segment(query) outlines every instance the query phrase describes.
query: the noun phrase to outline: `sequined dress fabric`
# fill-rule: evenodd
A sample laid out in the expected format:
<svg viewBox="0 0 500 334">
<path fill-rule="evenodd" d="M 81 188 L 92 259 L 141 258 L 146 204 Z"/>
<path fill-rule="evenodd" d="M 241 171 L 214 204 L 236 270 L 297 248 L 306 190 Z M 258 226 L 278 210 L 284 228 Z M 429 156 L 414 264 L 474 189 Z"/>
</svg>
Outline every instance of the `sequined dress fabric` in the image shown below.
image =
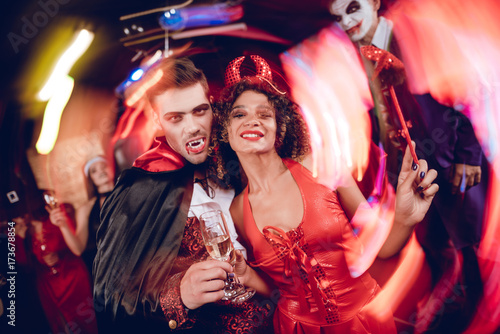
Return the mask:
<svg viewBox="0 0 500 334">
<path fill-rule="evenodd" d="M 315 182 L 310 172 L 298 163 L 291 160 L 283 160 L 296 182 L 301 192 L 304 206 L 304 216 L 299 226 L 287 232 L 273 226 L 266 226 L 261 234 L 255 223 L 248 198 L 248 187 L 244 191 L 244 226 L 253 250 L 253 265 L 258 266 L 272 278 L 279 289 L 281 296 L 274 317 L 274 328 L 276 333 L 385 333 L 395 333 L 395 326 L 392 318 L 385 322 L 380 322 L 370 316 L 363 308 L 381 290 L 375 281 L 367 272 L 356 278 L 350 276 L 344 254 L 346 249 L 360 246 L 353 233 L 352 228 L 338 200 L 336 193 Z"/>
</svg>

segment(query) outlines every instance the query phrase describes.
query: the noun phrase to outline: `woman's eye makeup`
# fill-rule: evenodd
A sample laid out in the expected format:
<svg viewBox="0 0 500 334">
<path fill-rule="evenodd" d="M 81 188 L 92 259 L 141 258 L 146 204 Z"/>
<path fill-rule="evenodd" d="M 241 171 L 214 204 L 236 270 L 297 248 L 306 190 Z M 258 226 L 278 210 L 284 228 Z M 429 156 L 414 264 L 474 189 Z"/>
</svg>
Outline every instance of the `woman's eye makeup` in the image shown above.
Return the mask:
<svg viewBox="0 0 500 334">
<path fill-rule="evenodd" d="M 270 107 L 262 107 L 257 110 L 258 115 L 262 117 L 272 117 L 274 114 L 273 109 Z"/>
<path fill-rule="evenodd" d="M 232 118 L 240 118 L 244 116 L 245 114 L 244 110 L 240 108 L 236 108 L 231 111 L 230 116 Z"/>
<path fill-rule="evenodd" d="M 269 117 L 273 117 L 274 113 L 273 109 L 270 107 L 264 106 L 266 107 L 258 107 L 256 111 L 255 112 L 258 117 L 268 118 Z M 248 113 L 249 112 L 245 109 L 240 107 L 237 107 L 232 110 L 230 114 L 230 118 L 241 118 L 247 115 Z"/>
</svg>

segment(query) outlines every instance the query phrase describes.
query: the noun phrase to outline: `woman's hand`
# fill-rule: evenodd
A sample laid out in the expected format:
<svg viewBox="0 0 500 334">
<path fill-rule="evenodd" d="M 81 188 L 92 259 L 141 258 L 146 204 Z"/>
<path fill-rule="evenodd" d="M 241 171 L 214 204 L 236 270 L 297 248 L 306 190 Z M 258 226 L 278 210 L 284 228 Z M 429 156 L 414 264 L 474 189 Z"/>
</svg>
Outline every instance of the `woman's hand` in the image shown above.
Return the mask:
<svg viewBox="0 0 500 334">
<path fill-rule="evenodd" d="M 239 278 L 241 283 L 244 284 L 245 278 L 245 274 L 247 274 L 248 265 L 241 251 L 236 249 L 234 250 L 235 254 L 235 264 L 234 269 L 235 275 Z"/>
<path fill-rule="evenodd" d="M 398 180 L 398 185 L 396 195 L 395 222 L 408 227 L 414 226 L 422 220 L 427 212 L 433 199 L 440 187 L 433 182 L 437 176 L 437 171 L 433 169 L 428 170 L 428 165 L 426 161 L 421 158 L 418 165 L 414 163 L 408 146 L 403 159 L 402 168 Z M 415 142 L 412 143 L 415 148 Z"/>
<path fill-rule="evenodd" d="M 59 260 L 59 258 L 57 252 L 50 252 L 50 253 L 43 255 L 42 258 L 44 262 L 47 266 L 52 267 L 56 265 Z"/>
<path fill-rule="evenodd" d="M 396 193 L 395 215 L 394 222 L 389 235 L 377 256 L 384 259 L 394 256 L 403 248 L 413 232 L 415 225 L 421 221 L 426 214 L 435 195 L 439 189 L 439 185 L 432 183 L 438 174 L 434 169 L 428 170 L 428 165 L 426 161 L 421 159 L 418 165 L 414 163 L 408 146 L 403 159 L 402 168 L 398 180 L 398 185 Z M 415 146 L 415 142 L 411 144 Z"/>
<path fill-rule="evenodd" d="M 50 220 L 52 224 L 59 227 L 60 228 L 67 228 L 68 226 L 67 216 L 65 211 L 60 207 L 62 206 L 51 207 L 47 205 L 45 207 L 46 209 L 49 213 Z"/>
<path fill-rule="evenodd" d="M 256 290 L 256 292 L 264 296 L 271 296 L 272 293 L 276 293 L 277 289 L 274 285 L 271 279 L 265 275 L 263 275 L 267 277 L 260 276 L 264 273 L 260 272 L 260 274 L 247 264 L 242 252 L 239 250 L 235 250 L 236 260 L 234 268 L 234 272 L 236 276 L 241 284 L 248 288 L 252 288 Z"/>
<path fill-rule="evenodd" d="M 63 203 L 56 207 L 51 208 L 49 205 L 45 207 L 49 213 L 49 217 L 52 224 L 59 227 L 66 244 L 73 254 L 80 256 L 85 249 L 88 237 L 88 222 L 80 221 L 75 223 L 74 216 L 72 213 L 72 206 Z"/>
</svg>

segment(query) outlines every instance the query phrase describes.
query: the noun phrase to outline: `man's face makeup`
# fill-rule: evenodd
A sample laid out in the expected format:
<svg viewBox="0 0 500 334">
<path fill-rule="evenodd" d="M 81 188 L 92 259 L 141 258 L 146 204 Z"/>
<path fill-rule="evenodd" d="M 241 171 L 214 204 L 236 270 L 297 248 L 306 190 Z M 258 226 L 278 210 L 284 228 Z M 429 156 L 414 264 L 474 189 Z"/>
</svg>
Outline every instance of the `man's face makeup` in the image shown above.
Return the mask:
<svg viewBox="0 0 500 334">
<path fill-rule="evenodd" d="M 159 129 L 163 131 L 167 142 L 172 149 L 181 155 L 189 162 L 193 164 L 200 164 L 206 161 L 208 153 L 209 141 L 211 132 L 212 116 L 212 109 L 208 98 L 201 84 L 199 83 L 189 87 L 169 89 L 155 98 L 156 111 L 153 113 L 153 117 Z"/>
<path fill-rule="evenodd" d="M 334 20 L 339 23 L 341 27 L 348 35 L 353 42 L 357 42 L 363 39 L 371 29 L 376 30 L 377 11 L 374 7 L 373 3 L 368 0 L 335 0 L 330 7 L 330 11 L 334 17 Z"/>
</svg>

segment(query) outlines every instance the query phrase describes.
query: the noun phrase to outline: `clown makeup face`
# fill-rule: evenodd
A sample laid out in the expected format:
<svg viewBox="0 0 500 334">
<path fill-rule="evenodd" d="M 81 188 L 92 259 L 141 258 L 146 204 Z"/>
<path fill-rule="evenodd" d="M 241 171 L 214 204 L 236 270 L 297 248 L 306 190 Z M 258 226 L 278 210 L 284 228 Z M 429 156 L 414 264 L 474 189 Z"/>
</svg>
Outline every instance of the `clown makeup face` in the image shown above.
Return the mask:
<svg viewBox="0 0 500 334">
<path fill-rule="evenodd" d="M 378 24 L 378 15 L 377 11 L 380 6 L 380 0 L 334 0 L 330 6 L 330 11 L 333 16 L 335 21 L 339 23 L 341 27 L 348 35 L 353 42 L 360 42 L 360 44 L 370 44 Z"/>
</svg>

